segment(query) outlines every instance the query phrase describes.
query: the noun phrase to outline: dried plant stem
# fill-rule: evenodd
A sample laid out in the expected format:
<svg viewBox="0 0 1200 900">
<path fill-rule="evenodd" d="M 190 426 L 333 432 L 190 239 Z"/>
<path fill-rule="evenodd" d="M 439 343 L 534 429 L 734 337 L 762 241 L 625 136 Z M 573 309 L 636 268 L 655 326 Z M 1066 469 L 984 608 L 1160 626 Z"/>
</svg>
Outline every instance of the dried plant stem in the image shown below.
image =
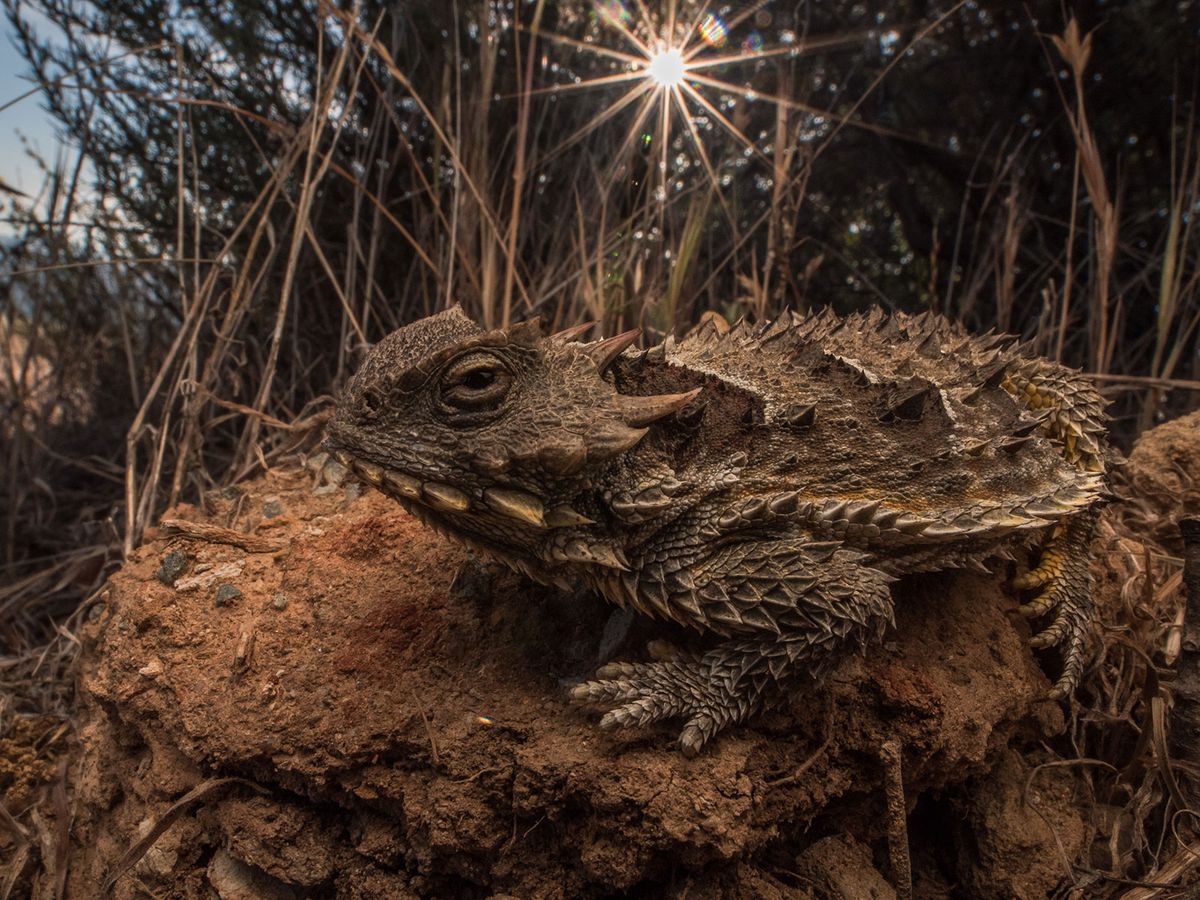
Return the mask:
<svg viewBox="0 0 1200 900">
<path fill-rule="evenodd" d="M 1078 164 L 1092 204 L 1096 284 L 1092 299 L 1093 307 L 1087 319 L 1092 330 L 1090 361 L 1093 371 L 1105 373 L 1109 370 L 1114 350 L 1113 341 L 1117 332 L 1115 324 L 1109 317 L 1113 315 L 1111 279 L 1116 257 L 1118 237 L 1118 210 L 1110 193 L 1100 151 L 1089 121 L 1084 95 L 1084 76 L 1092 54 L 1093 34 L 1081 35 L 1077 19 L 1071 18 L 1062 36 L 1052 36 L 1051 40 L 1071 69 L 1076 100 L 1074 107 L 1068 106 L 1067 113 L 1078 150 Z"/>
<path fill-rule="evenodd" d="M 1179 531 L 1184 541 L 1184 561 L 1183 578 L 1185 606 L 1183 619 L 1184 627 L 1179 656 L 1176 665 L 1177 676 L 1174 687 L 1175 707 L 1171 731 L 1171 749 L 1174 754 L 1195 764 L 1200 764 L 1200 518 L 1185 518 L 1179 521 Z M 1181 798 L 1175 797 L 1179 808 L 1185 808 Z"/>
<path fill-rule="evenodd" d="M 332 107 L 342 72 L 349 57 L 350 41 L 344 41 L 335 56 L 331 72 L 323 83 L 318 79 L 316 98 L 305 128 L 307 143 L 300 196 L 285 269 L 270 347 L 262 378 L 253 406 L 260 411 L 265 409 L 274 379 L 299 255 L 305 238 L 304 224 L 309 217 L 317 186 L 327 169 L 333 153 L 332 147 L 318 159 L 318 143 Z M 239 447 L 239 458 L 249 453 L 257 438 L 260 420 L 249 419 Z M 340 133 L 350 107 L 345 106 L 335 125 L 335 134 Z M 363 55 L 353 84 L 356 90 L 359 75 L 367 57 Z M 318 50 L 318 72 L 320 69 L 321 44 Z M 317 34 L 323 38 L 323 28 Z"/>
<path fill-rule="evenodd" d="M 887 819 L 888 849 L 893 881 L 899 900 L 909 900 L 912 896 L 912 875 L 907 826 L 907 805 L 904 793 L 901 747 L 896 741 L 887 741 L 880 747 L 880 756 L 884 767 Z"/>
<path fill-rule="evenodd" d="M 277 542 L 255 535 L 240 532 L 206 523 L 174 519 L 163 519 L 160 525 L 167 534 L 207 543 L 215 543 L 237 547 L 249 553 L 275 553 L 283 546 Z"/>
</svg>

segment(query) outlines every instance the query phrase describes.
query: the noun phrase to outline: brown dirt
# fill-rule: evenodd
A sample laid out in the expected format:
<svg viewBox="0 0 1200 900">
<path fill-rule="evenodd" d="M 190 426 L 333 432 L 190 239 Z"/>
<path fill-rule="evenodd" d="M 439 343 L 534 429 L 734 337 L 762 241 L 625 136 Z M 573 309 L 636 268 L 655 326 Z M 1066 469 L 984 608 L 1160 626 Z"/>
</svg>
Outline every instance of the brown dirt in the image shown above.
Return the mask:
<svg viewBox="0 0 1200 900">
<path fill-rule="evenodd" d="M 609 608 L 590 596 L 565 597 L 470 568 L 455 581 L 466 557 L 380 495 L 348 487 L 314 489 L 313 477 L 299 467 L 210 499 L 208 510 L 176 509 L 172 517 L 239 526 L 280 543 L 279 552 L 249 554 L 235 547 L 166 537 L 151 540 L 132 556 L 86 627 L 71 896 L 85 897 L 113 871 L 117 861 L 179 798 L 211 777 L 239 776 L 188 807 L 114 888 L 118 898 L 165 890 L 170 896 L 517 897 L 653 896 L 756 897 L 856 896 L 844 879 L 855 878 L 866 897 L 888 869 L 880 744 L 900 741 L 918 887 L 936 897 L 960 882 L 991 896 L 1044 896 L 1063 876 L 1054 834 L 1073 857 L 1084 833 L 1064 769 L 1042 780 L 1032 810 L 1018 801 L 1028 766 L 1014 751 L 1060 732 L 1060 707 L 1039 699 L 1049 684 L 1030 653 L 1012 598 L 988 578 L 943 574 L 914 579 L 898 591 L 897 629 L 866 658 L 847 659 L 827 686 L 722 737 L 698 759 L 686 760 L 671 747 L 673 728 L 609 734 L 564 700 L 564 683 L 592 670 Z M 810 850 L 831 835 L 846 836 L 868 864 Z M 185 552 L 189 565 L 172 588 L 154 577 L 166 554 Z M 628 656 L 660 628 L 639 624 L 620 652 Z M 217 606 L 222 584 L 232 584 L 241 594 Z M 1005 881 L 987 881 L 997 865 L 1009 867 Z"/>
</svg>

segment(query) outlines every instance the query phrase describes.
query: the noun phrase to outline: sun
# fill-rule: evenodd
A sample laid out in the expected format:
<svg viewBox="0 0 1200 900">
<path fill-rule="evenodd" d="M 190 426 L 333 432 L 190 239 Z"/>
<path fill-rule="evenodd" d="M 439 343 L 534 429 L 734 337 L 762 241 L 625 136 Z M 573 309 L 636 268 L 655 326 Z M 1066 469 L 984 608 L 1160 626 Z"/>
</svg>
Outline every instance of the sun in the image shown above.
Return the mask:
<svg viewBox="0 0 1200 900">
<path fill-rule="evenodd" d="M 743 147 L 764 160 L 767 156 L 726 114 L 726 104 L 710 99 L 704 92 L 733 96 L 750 95 L 750 85 L 716 78 L 715 70 L 753 64 L 777 56 L 797 57 L 804 49 L 842 41 L 796 41 L 792 34 L 784 47 L 764 48 L 761 36 L 751 29 L 737 50 L 730 46 L 735 32 L 762 10 L 769 0 L 754 0 L 746 9 L 725 19 L 719 11 L 708 8 L 712 0 L 696 0 L 697 13 L 679 18 L 680 0 L 648 5 L 647 0 L 590 0 L 599 22 L 622 38 L 625 47 L 542 32 L 553 43 L 609 60 L 614 65 L 608 74 L 535 89 L 532 93 L 564 93 L 625 86 L 622 94 L 600 104 L 596 114 L 552 151 L 554 155 L 628 110 L 631 114 L 625 139 L 613 157 L 612 175 L 621 170 L 618 164 L 637 143 L 654 147 L 659 156 L 656 169 L 663 181 L 655 195 L 666 198 L 665 181 L 674 128 L 681 124 L 714 190 L 721 195 L 717 169 L 723 161 L 709 159 L 702 133 L 716 129 L 726 131 Z M 811 109 L 801 104 L 752 92 L 755 96 L 777 101 L 792 108 Z"/>
<path fill-rule="evenodd" d="M 623 42 L 613 47 L 591 35 L 579 38 L 547 32 L 538 32 L 554 44 L 608 60 L 610 67 L 606 74 L 528 90 L 528 94 L 559 94 L 623 87 L 620 94 L 599 104 L 594 115 L 547 154 L 552 157 L 621 115 L 629 120 L 623 141 L 612 157 L 609 176 L 614 179 L 634 146 L 653 147 L 657 154 L 655 195 L 662 204 L 668 195 L 669 150 L 675 143 L 675 129 L 682 125 L 701 169 L 724 207 L 722 185 L 729 183 L 718 174 L 728 160 L 710 157 L 705 134 L 725 131 L 741 149 L 737 159 L 752 156 L 772 168 L 776 164 L 769 150 L 743 131 L 744 123 L 731 113 L 734 98 L 772 103 L 787 115 L 800 112 L 820 121 L 853 126 L 883 133 L 891 132 L 851 114 L 846 116 L 808 104 L 802 98 L 760 92 L 751 85 L 757 66 L 769 59 L 792 59 L 807 53 L 879 39 L 873 30 L 801 37 L 786 29 L 779 32 L 779 45 L 767 47 L 757 29 L 770 21 L 769 0 L 751 0 L 738 12 L 711 8 L 713 0 L 672 0 L 651 4 L 644 0 L 589 0 L 598 22 Z M 918 40 L 967 2 L 961 0 L 918 35 Z"/>
<path fill-rule="evenodd" d="M 677 87 L 683 82 L 687 67 L 682 51 L 678 48 L 668 47 L 657 52 L 649 58 L 646 68 L 646 74 L 659 88 L 668 89 Z"/>
</svg>

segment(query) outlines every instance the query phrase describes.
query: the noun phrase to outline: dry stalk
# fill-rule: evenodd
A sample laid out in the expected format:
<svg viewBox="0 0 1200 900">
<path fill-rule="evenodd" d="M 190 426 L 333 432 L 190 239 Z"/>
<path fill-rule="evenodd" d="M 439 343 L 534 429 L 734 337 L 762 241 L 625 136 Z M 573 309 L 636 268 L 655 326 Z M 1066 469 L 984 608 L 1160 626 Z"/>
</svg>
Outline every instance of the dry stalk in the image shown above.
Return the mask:
<svg viewBox="0 0 1200 900">
<path fill-rule="evenodd" d="M 1174 685 L 1175 707 L 1171 730 L 1170 748 L 1178 757 L 1200 765 L 1200 518 L 1184 518 L 1179 523 L 1179 530 L 1184 542 L 1184 566 L 1182 576 L 1185 603 L 1183 618 L 1184 627 L 1176 669 L 1177 677 Z M 1173 786 L 1172 795 L 1178 809 L 1188 809 L 1188 804 L 1181 795 L 1178 788 Z"/>
<path fill-rule="evenodd" d="M 249 553 L 275 553 L 283 547 L 277 542 L 261 537 L 206 523 L 174 519 L 163 519 L 160 524 L 166 534 L 206 543 L 216 543 L 237 547 Z"/>
<path fill-rule="evenodd" d="M 253 407 L 261 412 L 265 409 L 275 377 L 297 265 L 317 186 L 327 170 L 333 154 L 333 147 L 345 124 L 350 107 L 345 105 L 336 121 L 329 150 L 318 159 L 318 145 L 332 109 L 341 75 L 349 59 L 350 41 L 345 40 L 335 55 L 330 74 L 323 84 L 318 79 L 317 96 L 304 129 L 306 136 L 305 164 L 292 234 L 268 356 Z M 258 438 L 259 419 L 250 418 L 242 437 L 237 459 L 243 459 Z M 351 96 L 356 93 L 362 69 L 368 58 L 363 55 L 352 83 Z M 382 21 L 381 16 L 370 36 L 373 40 Z M 322 42 L 318 49 L 318 71 L 321 72 L 320 57 Z M 322 40 L 325 34 L 323 29 L 317 33 Z"/>
<path fill-rule="evenodd" d="M 1101 155 L 1088 118 L 1084 95 L 1084 75 L 1092 54 L 1093 34 L 1082 35 L 1076 18 L 1071 18 L 1062 36 L 1051 36 L 1052 42 L 1071 69 L 1076 100 L 1074 108 L 1066 109 L 1077 147 L 1080 170 L 1091 201 L 1094 224 L 1094 249 L 1096 256 L 1096 285 L 1092 298 L 1092 309 L 1088 318 L 1092 333 L 1090 353 L 1090 369 L 1103 373 L 1109 372 L 1117 329 L 1113 316 L 1111 279 L 1117 251 L 1118 233 L 1118 212 L 1109 190 Z"/>
<path fill-rule="evenodd" d="M 907 827 L 907 805 L 905 801 L 902 767 L 902 753 L 900 745 L 892 740 L 883 744 L 880 749 L 881 760 L 884 766 L 887 819 L 888 850 L 893 882 L 900 900 L 911 900 L 913 887 Z"/>
</svg>

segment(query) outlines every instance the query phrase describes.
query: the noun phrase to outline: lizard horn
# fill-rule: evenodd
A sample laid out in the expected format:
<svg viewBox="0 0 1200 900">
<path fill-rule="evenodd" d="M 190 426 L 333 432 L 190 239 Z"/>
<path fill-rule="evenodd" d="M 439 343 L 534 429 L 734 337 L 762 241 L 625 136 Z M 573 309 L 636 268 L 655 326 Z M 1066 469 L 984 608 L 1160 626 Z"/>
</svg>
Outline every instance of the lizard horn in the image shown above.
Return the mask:
<svg viewBox="0 0 1200 900">
<path fill-rule="evenodd" d="M 594 520 L 580 513 L 568 505 L 564 504 L 548 510 L 545 515 L 545 521 L 551 527 L 559 527 L 582 526 L 596 524 Z"/>
<path fill-rule="evenodd" d="M 588 460 L 611 459 L 629 450 L 639 442 L 648 432 L 648 428 L 631 428 L 621 423 L 611 422 L 592 431 L 585 437 Z"/>
<path fill-rule="evenodd" d="M 489 488 L 484 491 L 484 502 L 493 510 L 503 516 L 540 528 L 548 527 L 544 516 L 544 506 L 538 498 L 526 492 L 496 488 Z"/>
<path fill-rule="evenodd" d="M 560 545 L 552 546 L 551 553 L 554 557 L 563 561 L 587 563 L 623 571 L 630 571 L 629 562 L 620 548 L 601 543 L 592 543 L 579 539 L 572 539 Z"/>
<path fill-rule="evenodd" d="M 696 388 L 683 393 L 646 396 L 620 395 L 618 400 L 619 413 L 627 425 L 634 427 L 644 426 L 686 407 L 704 388 Z"/>
<path fill-rule="evenodd" d="M 587 345 L 583 348 L 585 353 L 591 358 L 599 371 L 604 372 L 617 356 L 618 356 L 640 336 L 641 328 L 630 330 L 612 337 Z"/>
<path fill-rule="evenodd" d="M 562 343 L 567 343 L 575 340 L 596 325 L 596 321 L 590 321 L 564 329 L 551 335 L 551 340 Z"/>
</svg>

